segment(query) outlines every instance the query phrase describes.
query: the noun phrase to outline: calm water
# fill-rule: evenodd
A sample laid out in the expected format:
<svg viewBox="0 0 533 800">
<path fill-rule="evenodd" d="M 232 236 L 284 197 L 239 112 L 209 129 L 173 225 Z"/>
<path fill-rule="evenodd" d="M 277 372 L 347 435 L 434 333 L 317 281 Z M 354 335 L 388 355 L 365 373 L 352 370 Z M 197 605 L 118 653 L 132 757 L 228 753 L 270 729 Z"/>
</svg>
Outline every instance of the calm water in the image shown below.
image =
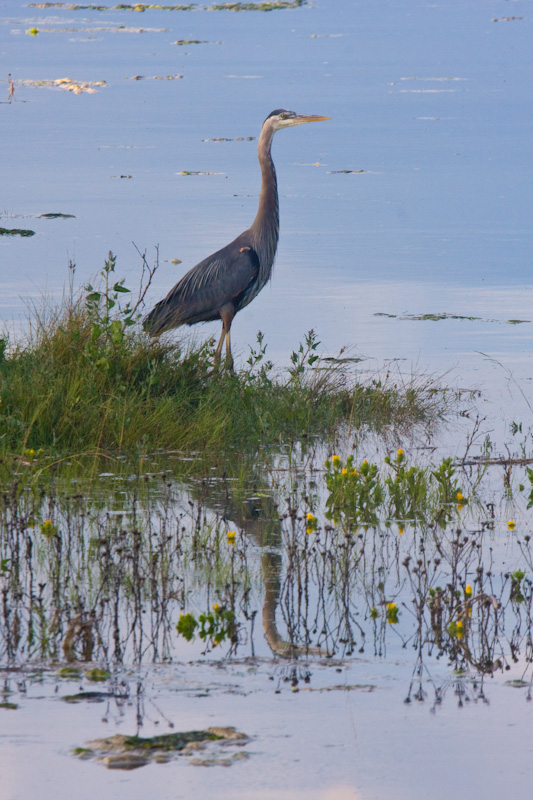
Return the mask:
<svg viewBox="0 0 533 800">
<path fill-rule="evenodd" d="M 0 320 L 16 332 L 24 328 L 27 305 L 47 294 L 58 297 L 67 283 L 69 258 L 76 263 L 75 283 L 80 286 L 100 269 L 110 248 L 118 256 L 118 271 L 134 288 L 141 268 L 134 244 L 152 258 L 158 245 L 161 263 L 148 304 L 161 298 L 185 270 L 246 228 L 255 214 L 259 185 L 255 139 L 265 116 L 276 107 L 331 116 L 331 121 L 278 133 L 274 145 L 281 205 L 281 238 L 273 281 L 234 323 L 234 346 L 244 360 L 259 328 L 265 333 L 271 358 L 283 365 L 306 331 L 313 327 L 330 355 L 346 344 L 368 360 L 362 366 L 373 371 L 396 359 L 402 372 L 447 372 L 448 383 L 485 389 L 485 428 L 503 438 L 512 419 L 529 424 L 533 333 L 532 233 L 532 16 L 530 3 L 476 0 L 443 3 L 317 0 L 294 10 L 235 13 L 198 8 L 181 12 L 40 8 L 0 1 L 0 116 L 2 133 L 0 227 L 32 229 L 33 238 L 0 236 Z M 84 739 L 134 727 L 135 708 L 104 724 L 100 706 L 78 707 L 56 702 L 50 685 L 32 687 L 20 709 L 0 716 L 1 800 L 73 794 L 87 800 L 99 792 L 117 797 L 318 798 L 322 800 L 448 798 L 459 786 L 466 797 L 527 796 L 532 776 L 527 740 L 532 711 L 523 691 L 510 689 L 499 676 L 490 682 L 490 705 L 480 700 L 461 708 L 451 696 L 434 715 L 430 703 L 403 705 L 411 663 L 398 652 L 390 660 L 352 660 L 338 677 L 327 665 L 313 665 L 315 685 L 375 684 L 375 692 L 272 692 L 270 661 L 250 673 L 248 664 L 228 664 L 220 674 L 213 666 L 195 667 L 193 682 L 218 687 L 208 699 L 177 690 L 184 667 L 164 667 L 145 674 L 152 702 L 180 729 L 230 723 L 254 735 L 252 759 L 228 770 L 204 770 L 173 764 L 117 774 L 71 758 L 69 749 Z M 106 81 L 93 95 L 27 84 L 66 78 L 79 82 Z M 197 329 L 196 336 L 219 335 L 215 325 Z M 412 319 L 427 314 L 478 318 Z M 9 103 L 8 72 L 14 78 L 14 96 Z M 437 681 L 451 679 L 443 662 Z M 74 218 L 39 218 L 57 212 Z M 214 173 L 210 175 L 179 175 L 183 171 Z M 158 729 L 146 722 L 146 735 Z"/>
</svg>

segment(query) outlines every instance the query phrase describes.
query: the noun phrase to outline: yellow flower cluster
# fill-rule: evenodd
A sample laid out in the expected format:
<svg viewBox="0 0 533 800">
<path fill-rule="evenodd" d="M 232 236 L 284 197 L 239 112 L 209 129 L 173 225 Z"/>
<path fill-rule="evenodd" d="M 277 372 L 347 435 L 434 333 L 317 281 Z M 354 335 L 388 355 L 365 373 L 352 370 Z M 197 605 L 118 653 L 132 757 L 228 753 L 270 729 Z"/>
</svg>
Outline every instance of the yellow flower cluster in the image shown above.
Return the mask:
<svg viewBox="0 0 533 800">
<path fill-rule="evenodd" d="M 306 534 L 310 534 L 317 531 L 317 517 L 310 512 L 308 512 L 306 516 Z"/>
<path fill-rule="evenodd" d="M 227 531 L 227 538 L 228 544 L 234 545 L 235 543 L 236 532 L 234 531 Z"/>
</svg>

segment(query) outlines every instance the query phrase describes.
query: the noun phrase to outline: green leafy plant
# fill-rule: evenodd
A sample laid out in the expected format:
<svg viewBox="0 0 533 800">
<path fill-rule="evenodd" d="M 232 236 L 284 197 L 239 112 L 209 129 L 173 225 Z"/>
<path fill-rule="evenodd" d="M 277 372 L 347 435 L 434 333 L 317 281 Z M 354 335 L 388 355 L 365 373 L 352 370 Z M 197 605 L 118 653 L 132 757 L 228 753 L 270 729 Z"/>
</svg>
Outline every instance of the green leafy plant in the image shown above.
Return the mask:
<svg viewBox="0 0 533 800">
<path fill-rule="evenodd" d="M 234 612 L 215 603 L 212 610 L 200 614 L 197 618 L 190 613 L 181 615 L 177 625 L 178 633 L 188 641 L 193 641 L 196 635 L 206 644 L 208 648 L 213 648 L 228 640 L 232 642 L 236 640 L 237 628 Z"/>
<path fill-rule="evenodd" d="M 385 458 L 385 463 L 391 467 L 392 473 L 385 478 L 385 484 L 388 490 L 389 506 L 389 516 L 399 520 L 415 519 L 422 516 L 422 509 L 426 506 L 428 495 L 428 484 L 426 470 L 416 466 L 407 467 L 403 449 L 398 448 L 396 459 L 392 460 L 389 456 Z"/>
<path fill-rule="evenodd" d="M 512 602 L 519 603 L 525 603 L 525 597 L 523 593 L 523 586 L 522 582 L 526 574 L 524 571 L 519 569 L 514 572 L 510 575 L 511 583 L 510 598 Z"/>
<path fill-rule="evenodd" d="M 326 485 L 329 492 L 329 496 L 326 502 L 326 518 L 338 521 L 343 516 L 351 525 L 376 525 L 378 521 L 378 510 L 384 499 L 383 489 L 379 478 L 377 465 L 368 463 L 365 459 L 356 469 L 354 465 L 354 459 L 351 454 L 344 464 L 339 457 L 335 455 L 325 463 L 326 470 L 325 477 Z"/>
<path fill-rule="evenodd" d="M 292 382 L 298 383 L 304 374 L 307 367 L 311 367 L 321 358 L 316 352 L 320 342 L 312 328 L 306 335 L 303 343 L 300 343 L 298 351 L 292 351 L 290 358 L 292 365 L 288 370 Z"/>
<path fill-rule="evenodd" d="M 131 290 L 124 285 L 125 279 L 115 280 L 116 257 L 110 252 L 100 275 L 103 280 L 103 286 L 99 289 L 94 287 L 90 284 L 86 284 L 85 305 L 88 318 L 91 325 L 90 336 L 85 348 L 86 354 L 96 367 L 106 369 L 110 366 L 109 355 L 124 343 L 126 330 L 137 322 L 140 316 L 138 311 L 139 303 L 129 300 L 124 306 L 121 301 L 121 296 L 131 294 Z"/>
</svg>

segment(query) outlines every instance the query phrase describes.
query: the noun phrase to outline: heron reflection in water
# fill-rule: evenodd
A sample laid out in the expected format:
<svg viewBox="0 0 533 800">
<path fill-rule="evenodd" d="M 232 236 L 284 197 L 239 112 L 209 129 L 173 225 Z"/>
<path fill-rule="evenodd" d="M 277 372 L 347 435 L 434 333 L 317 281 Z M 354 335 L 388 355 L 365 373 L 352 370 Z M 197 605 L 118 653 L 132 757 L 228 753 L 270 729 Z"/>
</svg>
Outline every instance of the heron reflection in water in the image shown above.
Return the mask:
<svg viewBox="0 0 533 800">
<path fill-rule="evenodd" d="M 270 278 L 279 238 L 279 209 L 276 174 L 271 154 L 271 145 L 275 133 L 281 129 L 310 122 L 330 119 L 322 116 L 297 114 L 291 110 L 277 109 L 268 116 L 263 124 L 258 145 L 258 157 L 262 174 L 262 182 L 257 215 L 249 229 L 240 234 L 234 241 L 203 260 L 186 273 L 162 301 L 156 305 L 143 321 L 144 329 L 154 336 L 185 324 L 189 325 L 220 319 L 222 323 L 222 332 L 214 357 L 215 366 L 219 364 L 224 338 L 226 343 L 226 364 L 229 369 L 233 369 L 233 360 L 231 352 L 230 329 L 235 314 L 254 299 Z"/>
</svg>

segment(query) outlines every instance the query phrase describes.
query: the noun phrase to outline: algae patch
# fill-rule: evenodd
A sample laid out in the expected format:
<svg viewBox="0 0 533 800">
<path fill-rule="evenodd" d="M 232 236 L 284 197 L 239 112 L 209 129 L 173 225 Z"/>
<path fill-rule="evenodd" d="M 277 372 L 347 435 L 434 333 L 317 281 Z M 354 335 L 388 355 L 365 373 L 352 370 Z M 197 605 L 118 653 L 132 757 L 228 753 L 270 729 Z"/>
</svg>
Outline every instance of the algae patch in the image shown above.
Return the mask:
<svg viewBox="0 0 533 800">
<path fill-rule="evenodd" d="M 30 237 L 35 235 L 35 231 L 28 229 L 19 229 L 15 228 L 11 229 L 0 227 L 0 236 L 13 236 Z"/>
<path fill-rule="evenodd" d="M 233 727 L 211 727 L 204 730 L 173 733 L 146 738 L 117 734 L 113 736 L 89 741 L 72 751 L 74 755 L 85 760 L 94 760 L 110 769 L 135 769 L 153 762 L 166 762 L 178 755 L 189 756 L 189 763 L 200 766 L 229 766 L 237 760 L 247 757 L 244 752 L 229 752 L 227 748 L 231 746 L 241 747 L 250 740 L 244 733 L 239 732 Z"/>
<path fill-rule="evenodd" d="M 40 214 L 38 218 L 51 219 L 60 219 L 75 218 L 75 215 L 71 214 L 67 214 L 58 212 L 56 213 L 46 213 Z"/>
<path fill-rule="evenodd" d="M 454 320 L 460 320 L 496 323 L 501 321 L 496 319 L 489 319 L 476 316 L 463 315 L 447 313 L 406 314 L 402 315 L 393 314 L 382 312 L 375 312 L 374 316 L 387 318 L 414 321 L 429 321 Z M 506 324 L 518 325 L 531 322 L 531 320 L 521 319 L 511 319 L 502 321 Z"/>
</svg>

